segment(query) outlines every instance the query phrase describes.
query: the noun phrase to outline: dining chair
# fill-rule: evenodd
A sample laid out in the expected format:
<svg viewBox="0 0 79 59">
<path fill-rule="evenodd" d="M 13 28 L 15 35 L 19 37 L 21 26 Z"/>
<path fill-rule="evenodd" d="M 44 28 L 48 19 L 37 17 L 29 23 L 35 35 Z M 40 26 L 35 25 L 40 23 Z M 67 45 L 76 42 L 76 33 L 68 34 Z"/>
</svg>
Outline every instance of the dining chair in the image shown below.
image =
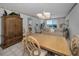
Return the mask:
<svg viewBox="0 0 79 59">
<path fill-rule="evenodd" d="M 47 55 L 47 51 L 43 49 L 40 48 L 40 45 L 37 40 L 32 37 L 33 36 L 29 36 L 24 38 L 23 39 L 22 41 L 24 49 L 23 56 L 26 52 L 28 55 L 29 56 L 43 56 Z"/>
<path fill-rule="evenodd" d="M 73 37 L 71 41 L 71 49 L 72 55 L 77 56 L 79 56 L 79 45 L 78 47 L 79 43 L 79 39 L 76 35 L 74 36 Z"/>
</svg>

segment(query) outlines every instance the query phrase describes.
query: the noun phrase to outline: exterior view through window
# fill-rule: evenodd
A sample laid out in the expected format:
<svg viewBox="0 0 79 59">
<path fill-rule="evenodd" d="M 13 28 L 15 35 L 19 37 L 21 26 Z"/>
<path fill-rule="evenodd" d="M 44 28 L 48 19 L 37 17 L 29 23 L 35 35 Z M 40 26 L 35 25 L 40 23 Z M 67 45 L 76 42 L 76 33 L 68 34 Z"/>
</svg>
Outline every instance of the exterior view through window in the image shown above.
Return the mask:
<svg viewBox="0 0 79 59">
<path fill-rule="evenodd" d="M 57 20 L 55 19 L 51 20 L 47 20 L 47 26 L 52 29 L 55 30 L 57 27 Z"/>
</svg>

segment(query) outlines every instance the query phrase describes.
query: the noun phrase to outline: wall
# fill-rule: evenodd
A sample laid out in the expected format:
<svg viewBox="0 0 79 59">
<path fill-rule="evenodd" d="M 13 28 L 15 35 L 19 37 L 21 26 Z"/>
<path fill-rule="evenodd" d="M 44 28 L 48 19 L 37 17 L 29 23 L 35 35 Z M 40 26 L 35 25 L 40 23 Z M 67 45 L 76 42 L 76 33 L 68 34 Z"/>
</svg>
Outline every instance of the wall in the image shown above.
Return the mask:
<svg viewBox="0 0 79 59">
<path fill-rule="evenodd" d="M 64 22 L 65 24 L 65 19 L 63 18 L 59 18 L 61 19 L 56 19 L 58 20 L 58 28 L 60 28 L 59 25 L 63 24 Z"/>
<path fill-rule="evenodd" d="M 28 30 L 28 22 L 27 24 L 28 20 L 28 16 L 24 15 L 25 14 L 20 14 L 23 19 L 23 34 L 26 34 Z"/>
<path fill-rule="evenodd" d="M 76 5 L 76 6 L 66 18 L 65 20 L 69 20 L 69 26 L 71 38 L 74 34 L 78 34 L 79 36 L 79 4 Z"/>
<path fill-rule="evenodd" d="M 0 19 L 0 45 L 1 43 L 1 17 Z"/>
<path fill-rule="evenodd" d="M 32 26 L 32 32 L 35 33 L 35 27 L 37 23 L 39 27 L 40 26 L 41 20 L 33 17 L 31 17 L 32 19 L 32 23 L 33 21 Z M 40 30 L 41 29 L 37 30 L 40 31 Z"/>
<path fill-rule="evenodd" d="M 3 14 L 3 10 L 4 9 L 0 8 L 0 43 L 1 45 L 2 33 L 2 27 L 1 29 L 2 24 L 1 21 L 2 23 L 1 17 Z"/>
</svg>

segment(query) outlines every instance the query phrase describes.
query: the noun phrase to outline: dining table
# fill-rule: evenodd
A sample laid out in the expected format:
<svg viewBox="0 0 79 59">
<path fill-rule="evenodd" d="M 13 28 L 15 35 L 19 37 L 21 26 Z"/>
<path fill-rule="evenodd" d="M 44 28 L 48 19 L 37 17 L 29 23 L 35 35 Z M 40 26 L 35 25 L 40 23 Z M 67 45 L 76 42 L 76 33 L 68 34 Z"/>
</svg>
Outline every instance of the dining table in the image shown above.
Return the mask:
<svg viewBox="0 0 79 59">
<path fill-rule="evenodd" d="M 71 53 L 71 49 L 70 51 L 69 45 L 66 39 L 62 36 L 53 35 L 45 34 L 41 34 L 43 33 L 39 34 L 35 33 L 36 34 L 29 35 L 31 36 L 39 42 L 40 46 L 48 51 L 49 51 L 56 54 L 63 56 L 71 56 L 72 54 Z"/>
</svg>

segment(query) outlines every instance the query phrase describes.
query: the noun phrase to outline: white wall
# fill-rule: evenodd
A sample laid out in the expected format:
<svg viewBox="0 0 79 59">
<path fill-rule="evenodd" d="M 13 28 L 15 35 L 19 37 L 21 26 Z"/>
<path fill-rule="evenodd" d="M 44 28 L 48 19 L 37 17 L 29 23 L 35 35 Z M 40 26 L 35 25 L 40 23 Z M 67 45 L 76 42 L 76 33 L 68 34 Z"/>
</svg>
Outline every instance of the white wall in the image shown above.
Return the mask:
<svg viewBox="0 0 79 59">
<path fill-rule="evenodd" d="M 1 45 L 2 33 L 2 28 L 1 25 L 2 27 L 2 22 L 1 17 L 3 14 L 3 10 L 4 9 L 0 8 L 0 43 Z"/>
<path fill-rule="evenodd" d="M 59 19 L 57 19 L 58 23 L 58 29 L 60 25 L 64 23 L 65 23 L 65 19 L 63 18 Z"/>
<path fill-rule="evenodd" d="M 1 42 L 1 17 L 0 19 L 0 44 Z"/>
<path fill-rule="evenodd" d="M 37 23 L 39 27 L 40 26 L 41 20 L 33 17 L 31 17 L 33 21 L 32 26 L 32 32 L 35 33 L 35 27 Z M 41 29 L 37 30 L 40 31 L 40 30 Z"/>
<path fill-rule="evenodd" d="M 28 30 L 28 22 L 27 24 L 28 20 L 28 16 L 24 15 L 25 14 L 20 14 L 23 19 L 23 34 L 26 34 Z"/>
<path fill-rule="evenodd" d="M 71 38 L 74 34 L 78 34 L 79 36 L 79 4 L 77 5 L 76 6 L 67 17 L 65 20 L 69 20 L 69 25 Z"/>
</svg>

